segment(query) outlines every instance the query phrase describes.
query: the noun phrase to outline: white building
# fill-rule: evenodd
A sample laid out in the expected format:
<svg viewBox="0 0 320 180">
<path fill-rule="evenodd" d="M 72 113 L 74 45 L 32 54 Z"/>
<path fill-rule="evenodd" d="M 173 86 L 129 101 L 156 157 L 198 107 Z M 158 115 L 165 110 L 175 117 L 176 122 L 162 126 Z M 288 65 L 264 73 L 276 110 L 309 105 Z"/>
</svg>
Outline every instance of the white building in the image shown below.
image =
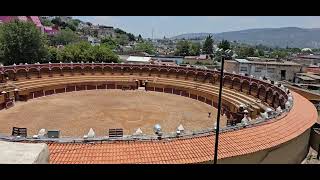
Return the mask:
<svg viewBox="0 0 320 180">
<path fill-rule="evenodd" d="M 126 61 L 128 63 L 142 63 L 147 64 L 151 63 L 151 57 L 147 57 L 135 56 L 129 56 Z"/>
<path fill-rule="evenodd" d="M 236 59 L 234 60 L 226 60 L 225 63 L 225 70 L 229 72 L 241 73 L 247 75 L 252 75 L 258 78 L 259 77 L 264 77 L 268 78 L 272 80 L 278 81 L 282 80 L 293 81 L 296 73 L 300 72 L 302 67 L 301 65 L 293 62 L 287 61 L 274 61 L 270 62 L 266 61 L 249 61 L 245 59 Z"/>
</svg>

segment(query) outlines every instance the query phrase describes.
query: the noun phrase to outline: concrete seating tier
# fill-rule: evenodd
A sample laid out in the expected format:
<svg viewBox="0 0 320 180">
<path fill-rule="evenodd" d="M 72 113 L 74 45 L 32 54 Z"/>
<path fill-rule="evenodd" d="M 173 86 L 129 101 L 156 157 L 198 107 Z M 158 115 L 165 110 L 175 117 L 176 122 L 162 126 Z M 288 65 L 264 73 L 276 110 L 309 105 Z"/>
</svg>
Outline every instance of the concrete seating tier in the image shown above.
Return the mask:
<svg viewBox="0 0 320 180">
<path fill-rule="evenodd" d="M 193 86 L 189 88 L 198 89 L 206 89 L 210 91 L 218 92 L 219 91 L 219 87 L 211 84 L 202 83 L 198 83 L 193 81 L 188 81 L 188 82 L 180 80 L 172 79 L 165 79 L 166 82 L 162 81 L 164 80 L 160 78 L 157 81 L 157 83 L 161 84 L 162 83 L 168 84 L 169 82 L 169 86 L 171 84 L 188 84 Z M 257 99 L 249 96 L 250 95 L 245 95 L 240 92 L 236 91 L 226 88 L 224 88 L 223 91 L 224 94 L 228 94 L 228 96 L 231 96 L 235 98 L 235 99 L 244 100 L 247 102 L 244 104 L 250 104 L 255 103 Z M 258 105 L 253 104 L 252 106 L 258 109 L 260 108 L 265 110 L 268 107 L 262 104 L 256 104 Z"/>
<path fill-rule="evenodd" d="M 220 87 L 214 86 L 213 86 L 210 84 L 203 84 L 195 82 L 193 82 L 187 81 L 189 82 L 179 80 L 171 79 L 160 79 L 160 77 L 157 81 L 157 83 L 161 84 L 170 85 L 174 84 L 174 86 L 184 86 L 189 89 L 201 90 L 205 90 L 210 93 L 218 94 L 219 88 Z M 267 107 L 266 105 L 262 104 L 257 104 L 256 101 L 257 99 L 251 97 L 247 95 L 247 96 L 233 90 L 227 89 L 229 88 L 224 88 L 223 94 L 227 96 L 223 96 L 226 97 L 228 97 L 232 99 L 233 100 L 237 100 L 243 104 L 247 105 L 250 104 L 254 109 L 258 110 L 263 109 L 264 111 Z"/>
<path fill-rule="evenodd" d="M 211 96 L 218 97 L 218 93 L 219 87 L 208 83 L 204 83 L 196 82 L 190 79 L 190 80 L 175 79 L 163 78 L 152 76 L 145 76 L 123 75 L 105 75 L 101 74 L 99 75 L 90 75 L 68 76 L 63 76 L 47 77 L 27 79 L 21 79 L 18 81 L 13 81 L 16 86 L 18 87 L 20 95 L 28 95 L 32 92 L 37 90 L 41 90 L 42 88 L 49 89 L 56 86 L 78 85 L 80 84 L 82 85 L 94 83 L 95 84 L 111 82 L 122 83 L 135 83 L 135 79 L 143 80 L 147 80 L 152 84 L 165 85 L 173 87 L 184 88 L 188 90 L 196 91 Z M 223 100 L 234 107 L 231 108 L 234 113 L 238 109 L 241 104 L 252 105 L 251 111 L 255 114 L 257 114 L 267 108 L 267 106 L 260 104 L 256 104 L 257 99 L 228 88 L 224 88 L 224 92 Z"/>
</svg>

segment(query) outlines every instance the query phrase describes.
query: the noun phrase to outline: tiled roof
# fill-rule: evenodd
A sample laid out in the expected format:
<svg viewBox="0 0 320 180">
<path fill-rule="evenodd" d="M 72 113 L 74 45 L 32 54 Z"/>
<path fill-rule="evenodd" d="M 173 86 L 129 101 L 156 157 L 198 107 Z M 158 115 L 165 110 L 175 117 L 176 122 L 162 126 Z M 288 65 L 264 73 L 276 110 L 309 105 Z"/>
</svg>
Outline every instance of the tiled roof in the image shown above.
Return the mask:
<svg viewBox="0 0 320 180">
<path fill-rule="evenodd" d="M 84 144 L 73 144 L 69 143 L 65 144 L 53 143 L 49 144 L 50 156 L 50 163 L 140 163 L 195 163 L 213 160 L 214 150 L 214 140 L 215 136 L 213 134 L 207 136 L 184 139 L 177 139 L 169 141 L 149 141 L 145 142 L 139 141 L 121 141 L 106 143 Z M 313 104 L 299 94 L 292 92 L 294 99 L 294 104 L 290 112 L 284 117 L 278 120 L 272 120 L 265 124 L 230 132 L 221 133 L 220 138 L 218 159 L 224 158 L 252 153 L 279 145 L 292 139 L 300 135 L 312 126 L 317 121 L 317 112 Z"/>
</svg>

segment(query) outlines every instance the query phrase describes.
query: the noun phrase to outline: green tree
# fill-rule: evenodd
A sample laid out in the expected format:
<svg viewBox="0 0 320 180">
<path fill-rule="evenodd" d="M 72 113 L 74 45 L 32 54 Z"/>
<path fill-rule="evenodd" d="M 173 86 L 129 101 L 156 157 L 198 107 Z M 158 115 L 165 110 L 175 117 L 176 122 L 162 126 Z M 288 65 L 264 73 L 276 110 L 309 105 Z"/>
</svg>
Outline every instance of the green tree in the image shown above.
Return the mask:
<svg viewBox="0 0 320 180">
<path fill-rule="evenodd" d="M 105 62 L 107 63 L 116 62 L 114 63 L 119 62 L 119 58 L 111 49 L 106 46 L 102 45 L 98 46 L 92 46 L 91 49 L 91 57 L 93 57 L 93 61 L 96 62 Z"/>
<path fill-rule="evenodd" d="M 80 40 L 79 36 L 72 31 L 73 30 L 67 29 L 62 29 L 62 30 L 57 33 L 59 34 L 57 34 L 50 39 L 51 43 L 51 45 L 66 45 L 70 43 L 79 42 Z"/>
<path fill-rule="evenodd" d="M 138 41 L 143 41 L 143 39 L 140 33 L 138 36 Z"/>
<path fill-rule="evenodd" d="M 129 33 L 127 34 L 129 41 L 135 41 L 135 37 L 132 33 Z"/>
<path fill-rule="evenodd" d="M 116 33 L 121 34 L 126 34 L 126 32 L 121 29 L 117 28 L 113 31 Z"/>
<path fill-rule="evenodd" d="M 77 30 L 77 26 L 73 23 L 68 22 L 67 24 L 66 22 L 66 26 L 65 24 L 64 28 L 68 28 L 67 27 L 73 31 L 76 31 Z"/>
<path fill-rule="evenodd" d="M 62 58 L 61 56 L 61 52 L 60 52 L 61 50 L 55 47 L 49 46 L 45 48 L 47 48 L 47 54 L 46 61 L 48 62 L 55 63 L 59 63 Z"/>
<path fill-rule="evenodd" d="M 58 26 L 62 26 L 64 23 L 64 21 L 63 23 L 60 17 L 57 17 L 53 19 L 52 18 L 51 22 L 56 25 Z"/>
<path fill-rule="evenodd" d="M 219 43 L 218 47 L 224 50 L 230 49 L 230 42 L 227 40 L 223 40 Z"/>
<path fill-rule="evenodd" d="M 264 52 L 262 49 L 259 49 L 258 52 L 259 56 L 264 56 L 265 53 Z"/>
<path fill-rule="evenodd" d="M 33 24 L 29 22 L 14 21 L 9 23 L 3 24 L 0 28 L 0 42 L 1 48 L 3 52 L 3 58 L 2 62 L 6 65 L 24 63 L 30 63 L 41 62 L 45 59 L 46 55 L 45 43 L 45 38 L 37 28 Z"/>
<path fill-rule="evenodd" d="M 213 40 L 211 35 L 208 36 L 208 38 L 207 36 L 203 45 L 203 52 L 207 54 L 212 54 L 213 52 Z"/>
<path fill-rule="evenodd" d="M 248 47 L 250 48 L 246 48 L 246 56 L 249 57 L 255 56 L 255 49 L 252 47 Z"/>
<path fill-rule="evenodd" d="M 255 56 L 255 49 L 253 47 L 241 46 L 242 47 L 238 47 L 236 50 L 236 54 L 237 54 L 239 58 L 244 58 L 248 57 Z M 257 52 L 256 55 L 258 55 Z"/>
<path fill-rule="evenodd" d="M 45 26 L 52 26 L 53 24 L 50 20 L 42 18 L 41 16 L 40 19 L 41 23 Z"/>
<path fill-rule="evenodd" d="M 175 54 L 181 56 L 187 56 L 191 53 L 189 51 L 190 49 L 190 42 L 186 40 L 181 40 L 177 42 Z"/>
<path fill-rule="evenodd" d="M 190 50 L 189 48 L 189 54 L 193 56 L 197 56 L 200 55 L 200 47 L 201 47 L 200 43 L 190 43 L 190 48 L 189 46 Z"/>
<path fill-rule="evenodd" d="M 123 45 L 125 45 L 129 43 L 129 39 L 127 35 L 125 34 L 117 34 L 115 40 L 118 44 Z"/>
<path fill-rule="evenodd" d="M 115 62 L 119 62 L 119 58 L 118 57 L 111 49 L 104 45 L 103 44 L 99 46 L 91 46 L 91 44 L 87 42 L 77 42 L 79 43 L 70 44 L 66 46 L 65 47 L 61 52 L 61 60 L 66 62 L 75 61 L 81 61 L 85 62 L 89 61 L 100 62 L 108 62 L 106 63 Z"/>
<path fill-rule="evenodd" d="M 134 49 L 136 50 L 145 52 L 149 54 L 155 54 L 155 49 L 153 45 L 154 44 L 152 44 L 149 42 L 140 42 L 142 43 L 138 43 L 135 47 Z"/>
<path fill-rule="evenodd" d="M 111 37 L 107 37 L 101 40 L 101 44 L 102 44 L 108 47 L 113 50 L 114 49 L 115 49 L 119 46 L 116 41 L 112 38 Z"/>
<path fill-rule="evenodd" d="M 274 51 L 270 54 L 271 59 L 272 58 L 280 58 L 278 59 L 284 58 L 288 56 L 288 52 L 287 52 L 283 50 L 276 50 Z"/>
<path fill-rule="evenodd" d="M 81 20 L 77 19 L 72 19 L 67 23 L 72 24 L 76 27 L 78 27 L 79 23 L 80 25 Z"/>
</svg>

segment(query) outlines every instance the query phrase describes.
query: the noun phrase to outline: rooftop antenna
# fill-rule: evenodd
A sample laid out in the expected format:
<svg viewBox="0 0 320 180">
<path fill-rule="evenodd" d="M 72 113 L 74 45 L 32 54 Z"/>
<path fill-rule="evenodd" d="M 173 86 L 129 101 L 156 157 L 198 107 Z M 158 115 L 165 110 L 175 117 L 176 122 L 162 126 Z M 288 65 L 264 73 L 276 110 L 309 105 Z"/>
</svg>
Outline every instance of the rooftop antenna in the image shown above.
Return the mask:
<svg viewBox="0 0 320 180">
<path fill-rule="evenodd" d="M 154 28 L 152 28 L 152 40 L 153 40 Z"/>
</svg>

